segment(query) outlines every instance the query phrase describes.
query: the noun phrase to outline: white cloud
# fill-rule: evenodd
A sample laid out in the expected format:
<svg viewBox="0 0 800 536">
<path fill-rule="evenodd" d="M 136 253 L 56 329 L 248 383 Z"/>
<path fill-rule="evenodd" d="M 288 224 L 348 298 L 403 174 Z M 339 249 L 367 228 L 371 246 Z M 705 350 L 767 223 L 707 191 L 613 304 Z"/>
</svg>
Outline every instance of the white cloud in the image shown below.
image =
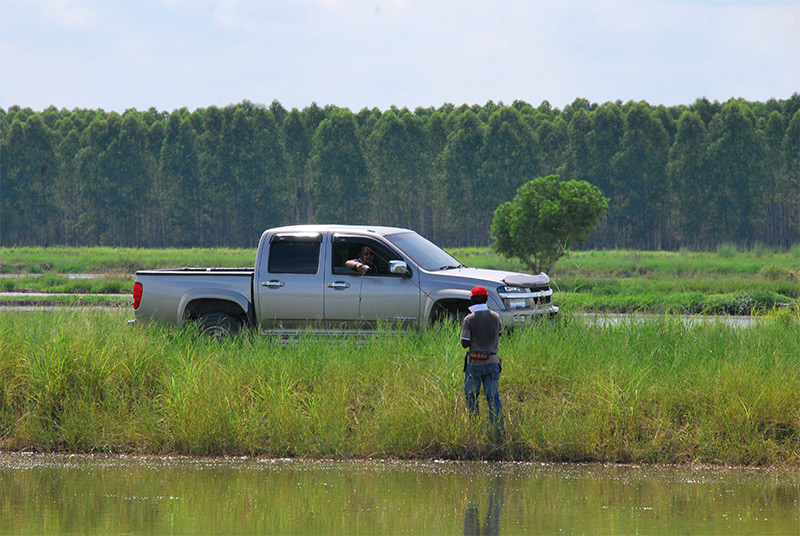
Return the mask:
<svg viewBox="0 0 800 536">
<path fill-rule="evenodd" d="M 75 30 L 81 30 L 91 28 L 99 22 L 97 13 L 93 6 L 79 0 L 46 0 L 41 7 L 41 12 L 43 17 L 52 24 Z"/>
<path fill-rule="evenodd" d="M 276 98 L 288 107 L 304 107 L 313 102 L 351 107 L 427 106 L 521 99 L 536 104 L 545 99 L 561 107 L 580 96 L 597 102 L 634 99 L 666 104 L 689 103 L 704 95 L 721 100 L 737 95 L 753 100 L 787 97 L 800 89 L 800 1 L 671 0 L 549 1 L 499 0 L 426 1 L 418 0 L 145 0 L 121 2 L 94 0 L 0 0 L 0 55 L 5 71 L 15 73 L 0 84 L 0 105 L 56 106 L 116 109 L 156 107 L 166 109 L 229 104 L 245 99 L 267 103 Z"/>
</svg>

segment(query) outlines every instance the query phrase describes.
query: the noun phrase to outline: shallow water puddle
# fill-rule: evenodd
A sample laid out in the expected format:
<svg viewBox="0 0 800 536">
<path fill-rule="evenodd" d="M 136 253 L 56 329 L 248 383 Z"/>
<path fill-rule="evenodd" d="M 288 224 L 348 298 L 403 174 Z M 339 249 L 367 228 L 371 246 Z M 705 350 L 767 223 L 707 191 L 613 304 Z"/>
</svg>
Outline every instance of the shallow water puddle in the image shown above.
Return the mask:
<svg viewBox="0 0 800 536">
<path fill-rule="evenodd" d="M 46 455 L 0 453 L 0 534 L 306 534 L 734 534 L 739 535 L 800 534 L 800 472 L 796 469 L 772 469 L 574 465 L 547 465 L 524 463 L 266 460 L 249 458 L 210 458 Z"/>
</svg>

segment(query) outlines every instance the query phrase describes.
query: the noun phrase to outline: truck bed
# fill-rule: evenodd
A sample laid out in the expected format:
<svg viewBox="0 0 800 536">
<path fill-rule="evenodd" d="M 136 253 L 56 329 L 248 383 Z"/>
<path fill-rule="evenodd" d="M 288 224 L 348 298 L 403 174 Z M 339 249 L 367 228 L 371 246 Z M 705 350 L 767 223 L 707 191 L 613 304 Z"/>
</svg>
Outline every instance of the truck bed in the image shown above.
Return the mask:
<svg viewBox="0 0 800 536">
<path fill-rule="evenodd" d="M 197 309 L 196 305 L 201 302 L 208 304 L 210 300 L 219 299 L 231 300 L 242 305 L 243 309 L 249 313 L 252 300 L 252 285 L 254 274 L 254 268 L 223 268 L 183 267 L 183 268 L 148 270 L 137 271 L 135 275 L 136 281 L 142 284 L 143 290 L 141 302 L 136 312 L 137 319 L 150 318 L 179 325 L 186 317 L 192 318 L 202 314 L 203 309 Z"/>
</svg>

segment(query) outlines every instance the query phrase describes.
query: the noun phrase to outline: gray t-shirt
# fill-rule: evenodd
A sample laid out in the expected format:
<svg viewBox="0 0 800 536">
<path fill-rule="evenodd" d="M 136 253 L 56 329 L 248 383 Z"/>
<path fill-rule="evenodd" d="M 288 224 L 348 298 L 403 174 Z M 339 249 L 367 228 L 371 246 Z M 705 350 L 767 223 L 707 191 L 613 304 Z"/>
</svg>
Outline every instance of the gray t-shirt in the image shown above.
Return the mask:
<svg viewBox="0 0 800 536">
<path fill-rule="evenodd" d="M 502 323 L 499 315 L 495 312 L 490 310 L 485 304 L 470 307 L 471 313 L 463 320 L 460 338 L 470 342 L 470 351 L 483 352 L 490 354 L 489 359 L 472 359 L 468 360 L 468 365 L 484 365 L 501 363 L 498 356 L 499 346 L 499 337 L 502 330 Z"/>
</svg>

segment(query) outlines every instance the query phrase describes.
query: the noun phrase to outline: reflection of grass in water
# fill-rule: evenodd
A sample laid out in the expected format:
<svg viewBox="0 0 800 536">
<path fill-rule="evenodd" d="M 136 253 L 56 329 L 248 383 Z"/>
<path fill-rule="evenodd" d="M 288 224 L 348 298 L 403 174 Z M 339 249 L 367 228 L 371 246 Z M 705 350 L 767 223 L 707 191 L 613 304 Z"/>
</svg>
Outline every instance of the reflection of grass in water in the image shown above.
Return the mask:
<svg viewBox="0 0 800 536">
<path fill-rule="evenodd" d="M 123 313 L 0 313 L 0 435 L 3 447 L 52 450 L 325 457 L 496 458 L 561 461 L 690 462 L 745 464 L 800 464 L 800 328 L 795 317 L 768 319 L 753 328 L 738 329 L 715 323 L 689 327 L 670 317 L 606 327 L 589 327 L 568 318 L 515 332 L 500 343 L 505 365 L 500 387 L 506 415 L 506 440 L 500 445 L 491 443 L 484 421 L 471 421 L 464 411 L 462 357 L 455 325 L 416 334 L 337 339 L 302 335 L 289 341 L 250 334 L 219 342 L 199 337 L 193 328 L 178 330 L 156 326 L 130 328 Z"/>
<path fill-rule="evenodd" d="M 13 498 L 14 508 L 3 519 L 4 534 L 42 533 L 45 519 L 50 527 L 81 527 L 81 534 L 117 534 L 124 531 L 155 534 L 463 534 L 548 534 L 559 531 L 553 527 L 567 527 L 571 533 L 600 534 L 652 533 L 657 534 L 793 534 L 797 532 L 797 470 L 789 469 L 758 471 L 703 467 L 637 467 L 604 465 L 457 463 L 409 461 L 256 460 L 235 458 L 30 456 L 0 455 L 4 497 Z M 759 516 L 746 514 L 757 504 Z"/>
</svg>

